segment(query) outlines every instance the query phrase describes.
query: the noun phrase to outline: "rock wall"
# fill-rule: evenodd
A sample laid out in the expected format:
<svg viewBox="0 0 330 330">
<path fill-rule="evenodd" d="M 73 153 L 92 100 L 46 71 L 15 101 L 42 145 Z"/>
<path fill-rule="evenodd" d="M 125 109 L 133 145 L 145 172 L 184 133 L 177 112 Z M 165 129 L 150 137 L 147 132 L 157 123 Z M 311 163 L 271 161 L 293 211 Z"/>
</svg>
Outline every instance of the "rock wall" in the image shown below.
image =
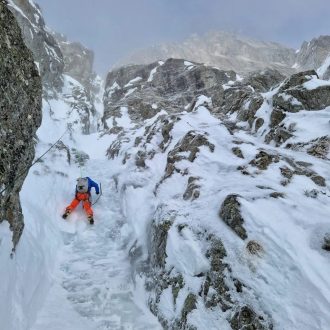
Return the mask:
<svg viewBox="0 0 330 330">
<path fill-rule="evenodd" d="M 0 148 L 1 152 L 0 163 L 0 190 L 6 189 L 1 195 L 0 204 L 0 222 L 8 221 L 13 232 L 13 242 L 15 247 L 18 242 L 24 226 L 19 197 L 19 193 L 28 169 L 34 157 L 35 133 L 41 122 L 41 101 L 42 89 L 41 80 L 31 52 L 24 43 L 20 28 L 14 16 L 8 8 L 7 0 L 0 0 L 0 7 L 0 86 Z"/>
<path fill-rule="evenodd" d="M 64 61 L 64 73 L 70 76 L 75 79 L 83 85 L 88 90 L 92 88 L 92 83 L 95 78 L 95 74 L 93 71 L 94 54 L 92 50 L 88 49 L 78 42 L 72 42 L 68 41 L 64 35 L 57 33 L 53 33 L 54 36 L 60 48 L 63 55 Z"/>
<path fill-rule="evenodd" d="M 15 16 L 22 31 L 22 35 L 27 46 L 33 53 L 34 59 L 38 64 L 40 74 L 43 80 L 44 92 L 48 91 L 48 95 L 53 91 L 60 91 L 63 85 L 62 77 L 61 77 L 64 67 L 64 62 L 62 53 L 56 41 L 52 35 L 48 30 L 46 26 L 39 6 L 35 4 L 32 0 L 9 0 L 9 7 Z"/>
</svg>

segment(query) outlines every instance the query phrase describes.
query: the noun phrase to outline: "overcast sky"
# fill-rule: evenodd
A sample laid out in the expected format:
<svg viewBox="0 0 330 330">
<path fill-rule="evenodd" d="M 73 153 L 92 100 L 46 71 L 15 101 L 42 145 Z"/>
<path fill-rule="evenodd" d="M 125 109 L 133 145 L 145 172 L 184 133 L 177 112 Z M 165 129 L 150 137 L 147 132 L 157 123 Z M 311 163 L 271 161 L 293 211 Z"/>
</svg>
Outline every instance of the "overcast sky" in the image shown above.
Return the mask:
<svg viewBox="0 0 330 330">
<path fill-rule="evenodd" d="M 95 52 L 95 70 L 102 75 L 115 63 L 121 58 L 130 53 L 135 49 L 149 46 L 168 41 L 180 41 L 194 33 L 202 34 L 211 30 L 222 30 L 233 32 L 267 41 L 275 41 L 297 49 L 304 40 L 308 40 L 323 34 L 330 34 L 330 22 L 329 18 L 330 0 L 324 0 L 159 0 L 36 0 L 42 9 L 47 25 L 56 31 L 66 34 L 71 41 L 79 41 Z"/>
</svg>

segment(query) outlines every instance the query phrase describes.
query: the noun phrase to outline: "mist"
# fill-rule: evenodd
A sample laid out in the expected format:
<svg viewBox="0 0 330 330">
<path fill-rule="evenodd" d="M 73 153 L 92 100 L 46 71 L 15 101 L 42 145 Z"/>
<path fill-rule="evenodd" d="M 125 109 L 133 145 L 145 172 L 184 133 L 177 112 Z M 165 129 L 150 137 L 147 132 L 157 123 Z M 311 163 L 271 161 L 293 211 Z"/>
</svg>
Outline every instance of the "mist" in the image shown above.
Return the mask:
<svg viewBox="0 0 330 330">
<path fill-rule="evenodd" d="M 95 1 L 85 0 L 68 0 L 64 1 L 36 0 L 42 10 L 47 25 L 54 30 L 64 34 L 72 41 L 78 41 L 95 52 L 95 70 L 103 76 L 115 63 L 135 50 L 166 42 L 181 41 L 195 33 L 199 34 L 219 30 L 232 32 L 262 40 L 278 42 L 289 47 L 298 48 L 304 40 L 309 40 L 320 35 L 329 34 L 328 12 L 329 4 L 326 0 L 303 1 L 299 0 L 283 0 L 267 2 L 260 0 L 234 0 L 230 2 L 222 0 L 131 0 L 99 0 Z"/>
</svg>

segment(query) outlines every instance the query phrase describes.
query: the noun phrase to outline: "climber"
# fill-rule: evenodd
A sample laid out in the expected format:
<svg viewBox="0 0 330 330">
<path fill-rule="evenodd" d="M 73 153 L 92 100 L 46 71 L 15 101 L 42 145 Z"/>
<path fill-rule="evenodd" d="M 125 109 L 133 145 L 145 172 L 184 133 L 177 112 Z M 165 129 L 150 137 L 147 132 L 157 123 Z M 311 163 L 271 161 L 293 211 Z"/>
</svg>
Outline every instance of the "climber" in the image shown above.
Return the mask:
<svg viewBox="0 0 330 330">
<path fill-rule="evenodd" d="M 88 217 L 90 224 L 94 224 L 93 213 L 91 206 L 90 198 L 91 194 L 91 188 L 94 187 L 96 194 L 99 194 L 99 187 L 97 183 L 92 180 L 88 177 L 83 177 L 85 178 L 78 178 L 77 181 L 76 189 L 75 193 L 75 197 L 71 203 L 65 210 L 65 212 L 62 217 L 66 219 L 71 212 L 76 208 L 81 201 L 83 202 L 83 207 Z"/>
</svg>

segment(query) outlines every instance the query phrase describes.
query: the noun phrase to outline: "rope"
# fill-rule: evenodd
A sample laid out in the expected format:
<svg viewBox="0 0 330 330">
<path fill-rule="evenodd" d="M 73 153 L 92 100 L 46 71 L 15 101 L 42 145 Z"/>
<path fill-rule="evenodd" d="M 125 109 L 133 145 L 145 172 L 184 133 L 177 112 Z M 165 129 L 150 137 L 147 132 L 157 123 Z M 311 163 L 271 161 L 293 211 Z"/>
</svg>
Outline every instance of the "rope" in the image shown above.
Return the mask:
<svg viewBox="0 0 330 330">
<path fill-rule="evenodd" d="M 102 187 L 100 182 L 100 194 L 94 203 L 92 203 L 92 206 L 96 204 L 102 195 Z"/>
<path fill-rule="evenodd" d="M 71 130 L 71 125 L 68 125 L 68 127 L 66 130 L 56 142 L 52 144 L 50 148 L 45 151 L 47 152 L 45 152 L 34 161 L 31 165 L 27 167 L 20 173 L 16 176 L 16 180 L 28 172 L 30 168 L 36 164 L 38 162 L 54 147 L 63 137 L 67 132 L 70 128 Z M 2 195 L 4 191 L 5 191 L 11 186 L 8 186 L 4 188 L 4 189 L 0 191 L 0 195 Z"/>
</svg>

